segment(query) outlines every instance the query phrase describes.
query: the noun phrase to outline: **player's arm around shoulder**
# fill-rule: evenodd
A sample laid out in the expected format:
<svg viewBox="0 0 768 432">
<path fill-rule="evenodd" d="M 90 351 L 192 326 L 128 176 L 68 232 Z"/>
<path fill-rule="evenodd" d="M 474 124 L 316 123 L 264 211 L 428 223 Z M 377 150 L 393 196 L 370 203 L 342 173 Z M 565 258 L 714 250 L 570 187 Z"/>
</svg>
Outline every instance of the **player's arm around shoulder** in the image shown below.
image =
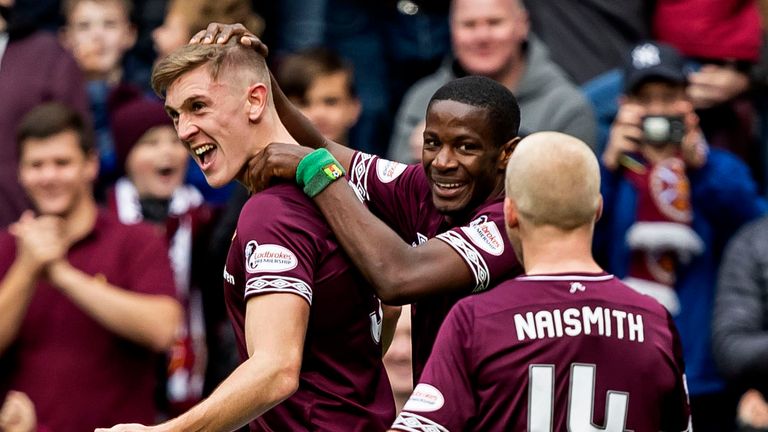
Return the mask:
<svg viewBox="0 0 768 432">
<path fill-rule="evenodd" d="M 371 282 L 377 294 L 384 303 L 398 305 L 409 303 L 427 295 L 452 291 L 472 284 L 473 277 L 459 255 L 455 253 L 449 245 L 439 240 L 432 240 L 413 248 L 382 221 L 374 216 L 356 199 L 353 191 L 344 182 L 335 182 L 314 198 L 345 251 L 365 277 Z"/>
</svg>

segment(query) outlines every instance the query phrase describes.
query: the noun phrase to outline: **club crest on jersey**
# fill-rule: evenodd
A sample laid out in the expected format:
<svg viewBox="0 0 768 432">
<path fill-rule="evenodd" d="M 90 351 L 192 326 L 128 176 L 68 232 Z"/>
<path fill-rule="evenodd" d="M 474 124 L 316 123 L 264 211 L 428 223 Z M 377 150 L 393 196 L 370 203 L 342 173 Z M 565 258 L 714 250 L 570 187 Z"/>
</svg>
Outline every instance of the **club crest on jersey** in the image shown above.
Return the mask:
<svg viewBox="0 0 768 432">
<path fill-rule="evenodd" d="M 654 167 L 650 175 L 650 184 L 651 196 L 661 212 L 667 217 L 677 222 L 688 223 L 692 220 L 692 214 L 690 194 L 690 184 L 688 178 L 685 173 L 685 165 L 680 159 L 674 158 L 670 158 L 657 163 Z"/>
<path fill-rule="evenodd" d="M 264 244 L 260 245 L 254 241 L 250 241 L 246 246 L 245 255 L 246 269 L 248 273 L 269 272 L 281 272 L 290 270 L 296 267 L 298 263 L 297 258 L 294 253 L 282 246 L 273 244 Z"/>
<path fill-rule="evenodd" d="M 381 159 L 379 159 L 376 164 L 376 170 L 378 179 L 383 183 L 388 183 L 394 180 L 398 177 L 404 172 L 407 167 L 407 165 L 398 162 Z"/>
<path fill-rule="evenodd" d="M 413 391 L 410 397 L 402 409 L 411 412 L 431 412 L 439 410 L 444 404 L 444 398 L 441 392 L 435 387 L 431 385 L 423 383 L 419 383 Z"/>
<path fill-rule="evenodd" d="M 498 229 L 494 222 L 486 222 L 475 225 L 471 225 L 467 227 L 462 227 L 462 231 L 468 236 L 472 243 L 479 247 L 486 252 L 495 256 L 500 256 L 504 251 L 504 242 Z"/>
</svg>

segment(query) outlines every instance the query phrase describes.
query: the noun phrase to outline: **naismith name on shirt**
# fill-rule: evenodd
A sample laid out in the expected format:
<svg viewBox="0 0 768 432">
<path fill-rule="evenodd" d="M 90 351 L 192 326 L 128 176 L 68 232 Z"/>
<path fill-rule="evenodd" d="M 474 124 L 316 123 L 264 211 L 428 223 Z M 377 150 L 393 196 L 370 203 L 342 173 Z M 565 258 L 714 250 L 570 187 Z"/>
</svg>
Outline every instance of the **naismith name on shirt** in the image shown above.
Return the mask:
<svg viewBox="0 0 768 432">
<path fill-rule="evenodd" d="M 574 307 L 564 309 L 542 310 L 536 312 L 518 313 L 513 316 L 518 340 L 523 341 L 567 336 L 596 335 L 641 343 L 644 341 L 644 331 L 642 315 L 615 309 L 600 307 L 584 306 L 580 308 Z"/>
</svg>

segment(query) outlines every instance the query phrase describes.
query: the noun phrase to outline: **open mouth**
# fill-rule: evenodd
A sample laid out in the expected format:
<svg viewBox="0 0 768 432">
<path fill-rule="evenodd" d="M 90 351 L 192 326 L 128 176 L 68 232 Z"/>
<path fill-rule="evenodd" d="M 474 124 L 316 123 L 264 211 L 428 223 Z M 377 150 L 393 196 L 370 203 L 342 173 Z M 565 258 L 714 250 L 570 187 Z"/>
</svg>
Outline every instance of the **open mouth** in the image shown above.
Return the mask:
<svg viewBox="0 0 768 432">
<path fill-rule="evenodd" d="M 206 170 L 213 163 L 214 157 L 217 147 L 212 144 L 205 144 L 195 148 L 192 151 L 200 166 L 202 170 Z"/>
<path fill-rule="evenodd" d="M 177 170 L 171 167 L 160 167 L 162 168 L 158 168 L 156 172 L 157 172 L 158 176 L 166 178 L 171 177 L 176 171 Z"/>
</svg>

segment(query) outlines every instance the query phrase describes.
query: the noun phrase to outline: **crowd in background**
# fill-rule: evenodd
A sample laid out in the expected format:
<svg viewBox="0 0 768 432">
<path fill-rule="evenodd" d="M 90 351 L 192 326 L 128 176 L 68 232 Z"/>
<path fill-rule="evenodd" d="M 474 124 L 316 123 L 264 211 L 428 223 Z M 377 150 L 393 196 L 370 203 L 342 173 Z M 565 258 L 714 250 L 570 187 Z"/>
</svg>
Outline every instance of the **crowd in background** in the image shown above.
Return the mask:
<svg viewBox="0 0 768 432">
<path fill-rule="evenodd" d="M 356 149 L 409 164 L 420 161 L 425 109 L 433 92 L 451 79 L 468 75 L 485 75 L 512 89 L 522 109 L 521 135 L 554 129 L 588 142 L 602 162 L 604 207 L 593 247 L 604 268 L 657 299 L 672 312 L 681 335 L 696 430 L 768 430 L 768 262 L 766 258 L 768 167 L 768 55 L 763 24 L 768 16 L 768 2 L 753 0 L 488 0 L 418 1 L 286 0 L 278 2 L 233 0 L 0 0 L 0 225 L 11 232 L 1 244 L 0 315 L 6 315 L 3 293 L 19 264 L 20 251 L 27 251 L 34 269 L 24 314 L 16 317 L 14 334 L 0 334 L 0 431 L 78 430 L 56 406 L 54 386 L 91 388 L 103 404 L 112 400 L 95 389 L 109 386 L 110 374 L 63 384 L 30 378 L 45 364 L 75 353 L 86 357 L 78 373 L 86 376 L 114 356 L 135 355 L 153 374 L 145 399 L 153 402 L 143 414 L 157 419 L 178 414 L 208 394 L 238 363 L 222 297 L 222 269 L 239 211 L 249 193 L 238 184 L 212 190 L 179 140 L 158 96 L 148 86 L 154 60 L 183 45 L 210 22 L 241 23 L 270 47 L 268 62 L 284 92 L 326 137 Z M 87 319 L 115 334 L 107 315 L 118 315 L 124 299 L 116 299 L 114 310 L 88 305 L 67 289 L 74 276 L 48 270 L 47 263 L 58 263 L 68 252 L 94 264 L 90 269 L 118 287 L 148 295 L 141 278 L 166 285 L 150 294 L 174 297 L 184 316 L 172 322 L 178 330 L 160 341 L 144 341 L 116 331 L 142 349 L 128 350 L 113 340 L 115 352 L 88 355 L 93 330 L 78 329 L 79 344 L 41 348 L 37 333 L 56 324 L 45 305 L 53 301 L 73 302 L 58 320 Z M 153 228 L 132 232 L 112 247 L 129 253 L 114 257 L 85 241 L 92 233 L 68 240 L 56 225 L 24 212 L 47 201 L 45 178 L 21 175 L 45 163 L 33 161 L 30 148 L 66 129 L 44 126 L 52 116 L 69 126 L 74 115 L 86 119 L 81 138 L 98 151 L 98 175 L 88 179 L 86 157 L 80 182 L 93 189 L 93 200 L 102 206 L 93 233 L 113 223 Z M 388 354 L 390 379 L 400 405 L 411 391 L 407 311 Z M 654 146 L 638 146 L 651 132 L 647 117 L 681 123 L 680 137 Z M 168 262 L 140 251 L 160 236 Z M 44 259 L 46 245 L 61 243 L 61 251 Z M 8 412 L 28 420 L 11 427 Z M 149 266 L 162 268 L 166 275 L 144 274 Z M 96 419 L 97 424 L 124 422 L 126 418 Z M 41 303 L 34 295 L 59 293 Z M 34 392 L 16 392 L 25 385 L 37 386 Z"/>
</svg>

